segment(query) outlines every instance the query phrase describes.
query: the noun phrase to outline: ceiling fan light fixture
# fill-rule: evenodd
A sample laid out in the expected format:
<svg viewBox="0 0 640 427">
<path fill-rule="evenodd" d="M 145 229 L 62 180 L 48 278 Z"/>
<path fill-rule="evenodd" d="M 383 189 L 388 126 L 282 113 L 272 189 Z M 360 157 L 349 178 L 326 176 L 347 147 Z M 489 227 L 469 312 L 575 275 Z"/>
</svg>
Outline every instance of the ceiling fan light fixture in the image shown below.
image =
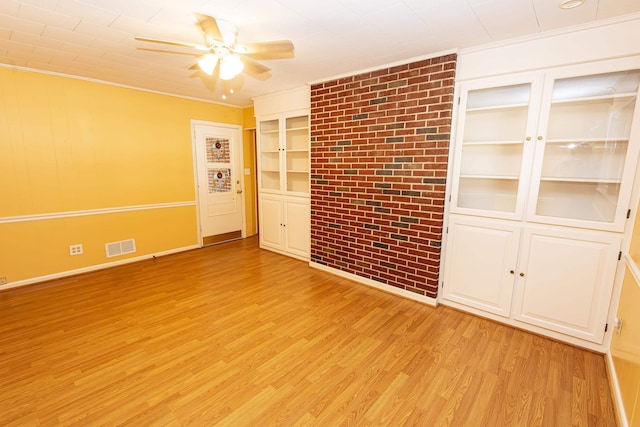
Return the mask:
<svg viewBox="0 0 640 427">
<path fill-rule="evenodd" d="M 563 10 L 572 9 L 578 7 L 585 3 L 586 0 L 562 0 L 558 5 L 560 9 L 565 9 Z"/>
<path fill-rule="evenodd" d="M 220 79 L 225 80 L 231 80 L 240 73 L 241 73 L 244 68 L 244 64 L 238 55 L 229 54 L 223 57 L 220 61 L 220 68 L 219 73 Z"/>
<path fill-rule="evenodd" d="M 214 70 L 218 62 L 218 57 L 213 54 L 206 54 L 197 61 L 198 65 L 201 69 L 204 72 L 208 75 L 213 75 Z"/>
</svg>

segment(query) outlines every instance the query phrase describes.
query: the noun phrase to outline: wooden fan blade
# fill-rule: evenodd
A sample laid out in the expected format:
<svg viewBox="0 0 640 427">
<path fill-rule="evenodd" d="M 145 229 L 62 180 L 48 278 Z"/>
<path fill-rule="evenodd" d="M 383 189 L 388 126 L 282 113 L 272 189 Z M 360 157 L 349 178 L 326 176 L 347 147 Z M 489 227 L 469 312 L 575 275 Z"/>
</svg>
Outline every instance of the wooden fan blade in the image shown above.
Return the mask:
<svg viewBox="0 0 640 427">
<path fill-rule="evenodd" d="M 205 73 L 201 70 L 197 70 L 195 71 L 189 75 L 189 78 L 199 78 L 207 80 L 207 79 L 211 80 L 209 79 L 217 80 L 217 76 L 215 74 L 212 76 L 210 76 Z"/>
<path fill-rule="evenodd" d="M 223 43 L 223 38 L 218 26 L 217 21 L 213 17 L 203 14 L 198 13 L 194 13 L 196 20 L 196 25 L 200 31 L 204 34 L 205 41 L 209 47 L 216 44 Z"/>
<path fill-rule="evenodd" d="M 208 47 L 201 45 L 190 43 L 165 40 L 155 39 L 144 37 L 135 36 L 135 40 L 148 42 L 164 44 L 183 47 L 187 47 L 196 49 L 204 51 L 208 51 L 209 49 Z"/>
<path fill-rule="evenodd" d="M 292 42 L 288 40 L 277 40 L 274 41 L 251 43 L 243 45 L 244 49 L 243 53 L 253 59 L 260 60 L 294 58 L 294 47 Z"/>
<path fill-rule="evenodd" d="M 272 76 L 272 74 L 267 72 L 262 74 L 251 76 L 254 78 L 261 81 L 265 81 L 271 78 Z"/>
<path fill-rule="evenodd" d="M 272 76 L 269 72 L 271 69 L 268 67 L 255 61 L 252 59 L 245 56 L 241 56 L 240 58 L 244 65 L 243 72 L 257 79 L 262 80 L 266 80 Z"/>
<path fill-rule="evenodd" d="M 190 56 L 201 56 L 201 54 L 199 53 L 184 52 L 180 52 L 168 50 L 159 49 L 143 48 L 137 48 L 137 50 L 152 52 L 165 53 L 176 54 Z"/>
</svg>

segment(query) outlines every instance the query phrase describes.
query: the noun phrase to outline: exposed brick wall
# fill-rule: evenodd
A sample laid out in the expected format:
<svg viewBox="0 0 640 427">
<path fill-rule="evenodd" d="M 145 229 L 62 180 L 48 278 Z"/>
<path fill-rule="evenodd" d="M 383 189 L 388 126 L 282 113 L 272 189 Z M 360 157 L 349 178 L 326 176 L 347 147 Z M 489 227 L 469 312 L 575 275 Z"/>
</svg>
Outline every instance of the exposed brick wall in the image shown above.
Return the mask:
<svg viewBox="0 0 640 427">
<path fill-rule="evenodd" d="M 437 297 L 444 203 L 456 61 L 456 55 L 447 55 L 313 85 L 311 91 L 311 257 L 313 262 L 430 297 Z"/>
</svg>

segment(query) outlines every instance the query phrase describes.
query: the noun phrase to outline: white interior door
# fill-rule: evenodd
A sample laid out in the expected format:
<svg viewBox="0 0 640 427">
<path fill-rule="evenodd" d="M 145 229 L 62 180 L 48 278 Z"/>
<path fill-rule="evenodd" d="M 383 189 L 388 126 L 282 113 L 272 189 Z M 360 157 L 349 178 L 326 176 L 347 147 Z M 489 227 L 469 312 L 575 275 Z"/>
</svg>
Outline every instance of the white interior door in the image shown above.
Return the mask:
<svg viewBox="0 0 640 427">
<path fill-rule="evenodd" d="M 240 126 L 195 123 L 194 128 L 199 219 L 200 225 L 201 244 L 206 245 L 239 238 L 245 235 L 244 224 L 242 158 L 242 145 L 241 130 Z"/>
</svg>

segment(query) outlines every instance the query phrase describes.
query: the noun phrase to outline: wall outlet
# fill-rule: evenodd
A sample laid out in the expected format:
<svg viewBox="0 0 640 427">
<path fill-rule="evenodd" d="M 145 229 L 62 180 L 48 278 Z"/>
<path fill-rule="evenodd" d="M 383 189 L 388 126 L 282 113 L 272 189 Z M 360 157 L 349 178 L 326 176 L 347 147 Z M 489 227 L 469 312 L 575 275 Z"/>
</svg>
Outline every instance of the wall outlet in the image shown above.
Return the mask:
<svg viewBox="0 0 640 427">
<path fill-rule="evenodd" d="M 4 285 L 7 284 L 7 280 L 6 277 L 0 277 L 0 285 Z"/>
<path fill-rule="evenodd" d="M 83 254 L 83 245 L 81 244 L 76 244 L 74 245 L 70 245 L 69 248 L 69 252 L 71 256 L 79 255 Z"/>
</svg>

